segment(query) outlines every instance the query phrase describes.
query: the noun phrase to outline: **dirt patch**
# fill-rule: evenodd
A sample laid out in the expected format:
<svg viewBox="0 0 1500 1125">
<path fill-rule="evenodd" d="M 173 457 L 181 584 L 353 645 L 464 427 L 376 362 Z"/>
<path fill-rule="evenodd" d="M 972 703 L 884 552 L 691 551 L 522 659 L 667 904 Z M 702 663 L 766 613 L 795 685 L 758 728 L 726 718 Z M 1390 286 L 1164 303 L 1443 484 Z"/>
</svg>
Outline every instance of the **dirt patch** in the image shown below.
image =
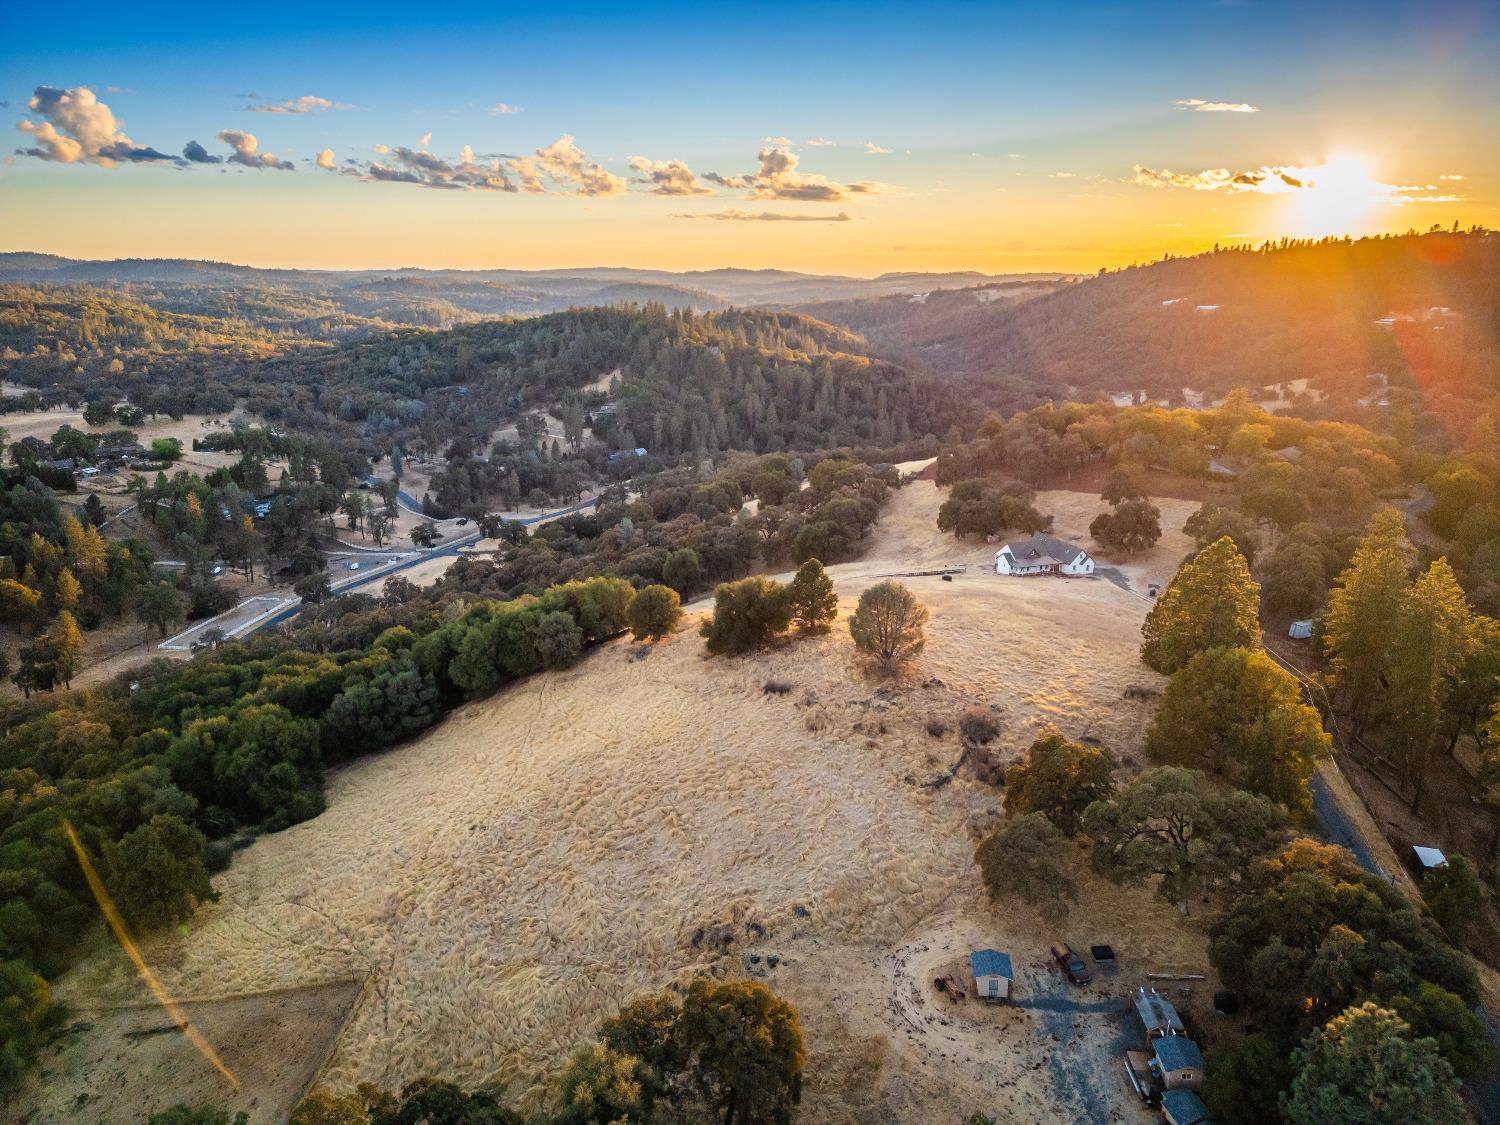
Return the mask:
<svg viewBox="0 0 1500 1125">
<path fill-rule="evenodd" d="M 209 1102 L 249 1111 L 254 1121 L 284 1121 L 312 1083 L 325 1056 L 356 1005 L 363 982 L 345 979 L 296 989 L 182 1003 L 183 1012 L 241 1082 L 238 1092 L 190 1045 L 181 1030 L 160 1006 L 151 1001 L 101 1009 L 74 1008 L 74 1018 L 56 1053 L 47 1057 L 11 1104 L 17 1117 L 29 1113 L 38 1121 L 137 1121 L 180 1102 L 193 1105 Z"/>
</svg>

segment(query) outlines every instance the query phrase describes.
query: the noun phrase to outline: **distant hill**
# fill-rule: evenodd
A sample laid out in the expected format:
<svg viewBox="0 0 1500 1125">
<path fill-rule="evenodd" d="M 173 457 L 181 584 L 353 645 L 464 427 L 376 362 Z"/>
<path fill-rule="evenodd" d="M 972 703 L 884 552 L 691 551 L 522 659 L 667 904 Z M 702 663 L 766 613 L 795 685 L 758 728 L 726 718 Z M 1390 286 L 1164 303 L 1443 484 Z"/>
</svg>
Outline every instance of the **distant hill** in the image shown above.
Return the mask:
<svg viewBox="0 0 1500 1125">
<path fill-rule="evenodd" d="M 1104 274 L 1019 301 L 982 301 L 976 289 L 933 294 L 922 301 L 893 298 L 801 306 L 809 314 L 864 335 L 878 351 L 959 381 L 999 406 L 1018 408 L 1046 400 L 1133 390 L 1173 398 L 1185 387 L 1217 393 L 1236 386 L 1264 386 L 1305 378 L 1325 394 L 1351 400 L 1367 393 L 1374 372 L 1434 394 L 1458 395 L 1500 389 L 1500 234 L 1475 232 L 1297 244 L 1252 250 L 1226 250 Z"/>
</svg>

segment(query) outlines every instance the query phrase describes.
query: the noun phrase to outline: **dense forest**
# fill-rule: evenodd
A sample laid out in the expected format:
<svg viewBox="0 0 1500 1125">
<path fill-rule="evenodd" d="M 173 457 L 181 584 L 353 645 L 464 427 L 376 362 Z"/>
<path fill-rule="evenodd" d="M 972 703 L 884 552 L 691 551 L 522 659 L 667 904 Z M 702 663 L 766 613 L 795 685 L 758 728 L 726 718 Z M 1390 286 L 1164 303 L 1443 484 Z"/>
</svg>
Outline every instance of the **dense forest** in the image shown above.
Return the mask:
<svg viewBox="0 0 1500 1125">
<path fill-rule="evenodd" d="M 920 303 L 897 297 L 805 305 L 800 310 L 858 332 L 882 352 L 952 378 L 999 409 L 1027 408 L 1043 401 L 1143 390 L 1151 397 L 1179 398 L 1184 387 L 1218 394 L 1236 386 L 1264 387 L 1304 378 L 1348 408 L 1370 391 L 1368 376 L 1380 371 L 1394 384 L 1415 388 L 1461 415 L 1466 399 L 1500 388 L 1500 362 L 1494 349 L 1500 330 L 1500 237 L 1491 231 L 1239 246 L 1110 272 L 1024 302 L 980 301 L 974 289 L 934 293 Z"/>
</svg>

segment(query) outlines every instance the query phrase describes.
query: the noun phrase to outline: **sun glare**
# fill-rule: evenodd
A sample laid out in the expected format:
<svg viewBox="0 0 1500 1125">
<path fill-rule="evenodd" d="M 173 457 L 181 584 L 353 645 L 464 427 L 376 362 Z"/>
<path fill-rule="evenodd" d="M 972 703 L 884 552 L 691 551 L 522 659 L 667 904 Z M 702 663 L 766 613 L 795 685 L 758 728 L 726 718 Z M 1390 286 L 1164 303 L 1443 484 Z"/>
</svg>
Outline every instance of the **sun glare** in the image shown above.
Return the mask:
<svg viewBox="0 0 1500 1125">
<path fill-rule="evenodd" d="M 1382 200 L 1383 185 L 1374 178 L 1367 163 L 1354 156 L 1337 156 L 1320 166 L 1306 169 L 1305 187 L 1287 194 L 1286 232 L 1299 237 L 1320 237 L 1329 235 L 1366 233 L 1366 228 Z"/>
</svg>

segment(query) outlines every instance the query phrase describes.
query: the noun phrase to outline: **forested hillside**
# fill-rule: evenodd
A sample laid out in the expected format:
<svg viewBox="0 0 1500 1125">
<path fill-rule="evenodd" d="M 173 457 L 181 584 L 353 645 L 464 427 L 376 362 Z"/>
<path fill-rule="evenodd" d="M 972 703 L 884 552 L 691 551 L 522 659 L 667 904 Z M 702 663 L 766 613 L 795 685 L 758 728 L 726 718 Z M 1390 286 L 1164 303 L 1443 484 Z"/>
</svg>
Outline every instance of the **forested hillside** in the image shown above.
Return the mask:
<svg viewBox="0 0 1500 1125">
<path fill-rule="evenodd" d="M 936 292 L 921 303 L 895 298 L 804 306 L 802 310 L 860 333 L 885 354 L 918 361 L 1004 409 L 1028 407 L 1050 398 L 1091 398 L 1099 393 L 1143 390 L 1153 397 L 1177 397 L 1184 387 L 1219 393 L 1236 386 L 1260 387 L 1305 378 L 1326 394 L 1351 402 L 1369 392 L 1368 376 L 1379 371 L 1397 385 L 1420 386 L 1431 403 L 1447 397 L 1461 416 L 1464 400 L 1500 388 L 1500 235 L 1480 231 L 1234 248 L 1107 273 L 1022 303 L 978 302 L 969 291 Z"/>
</svg>

